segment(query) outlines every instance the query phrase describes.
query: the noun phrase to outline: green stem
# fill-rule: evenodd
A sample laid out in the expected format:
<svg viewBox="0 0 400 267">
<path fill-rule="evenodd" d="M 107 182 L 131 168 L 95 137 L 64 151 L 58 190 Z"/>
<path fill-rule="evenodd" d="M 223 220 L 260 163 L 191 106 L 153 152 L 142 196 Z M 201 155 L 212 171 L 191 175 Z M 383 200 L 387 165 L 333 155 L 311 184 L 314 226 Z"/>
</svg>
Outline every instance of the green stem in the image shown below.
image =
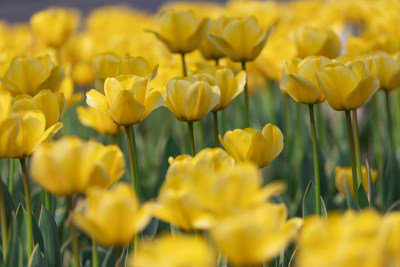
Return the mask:
<svg viewBox="0 0 400 267">
<path fill-rule="evenodd" d="M 194 157 L 196 153 L 195 150 L 194 131 L 193 133 L 193 122 L 188 122 L 189 131 L 190 137 L 191 151 L 191 155 Z"/>
<path fill-rule="evenodd" d="M 21 158 L 20 160 L 23 178 L 24 189 L 25 193 L 26 208 L 27 214 L 27 236 L 28 258 L 29 258 L 32 252 L 33 248 L 33 235 L 32 216 L 32 212 L 31 203 L 30 192 L 29 181 L 26 166 L 25 158 Z"/>
<path fill-rule="evenodd" d="M 135 190 L 136 193 L 140 204 L 141 200 L 141 192 L 140 179 L 138 163 L 137 150 L 136 145 L 135 134 L 133 125 L 129 126 L 126 126 L 125 129 L 127 138 L 128 148 L 129 159 L 131 178 L 132 185 Z"/>
<path fill-rule="evenodd" d="M 390 146 L 390 150 L 392 149 L 394 144 L 393 139 L 393 129 L 392 118 L 390 108 L 390 103 L 389 92 L 388 90 L 384 90 L 385 94 L 386 104 L 387 122 L 388 129 L 389 135 Z"/>
<path fill-rule="evenodd" d="M 49 192 L 44 189 L 42 189 L 42 196 L 45 208 L 49 211 L 51 212 L 50 196 Z"/>
<path fill-rule="evenodd" d="M 246 81 L 244 89 L 244 99 L 245 111 L 244 109 L 245 115 L 245 126 L 246 128 L 249 127 L 249 104 L 248 87 L 248 77 L 246 74 Z M 244 60 L 242 63 L 242 70 L 246 71 L 246 63 Z"/>
<path fill-rule="evenodd" d="M 8 189 L 10 193 L 11 196 L 13 196 L 14 179 L 14 159 L 10 158 L 9 161 L 9 180 Z"/>
<path fill-rule="evenodd" d="M 312 104 L 309 105 L 309 113 L 311 130 L 312 140 L 313 151 L 314 165 L 315 180 L 316 206 L 316 213 L 319 217 L 321 214 L 321 209 L 320 188 L 320 181 L 319 162 L 318 157 L 317 142 L 314 111 L 313 106 Z"/>
<path fill-rule="evenodd" d="M 350 111 L 346 110 L 345 112 L 346 116 L 347 128 L 349 143 L 350 152 L 352 168 L 353 185 L 354 199 L 357 205 L 359 205 L 358 185 L 356 177 L 357 177 L 357 172 L 355 156 L 355 149 L 353 131 L 352 123 L 351 118 Z"/>
<path fill-rule="evenodd" d="M 6 214 L 5 209 L 5 205 L 3 191 L 2 180 L 0 175 L 0 208 L 1 230 L 2 238 L 3 258 L 4 262 L 7 256 L 8 247 L 7 236 Z"/>
<path fill-rule="evenodd" d="M 185 53 L 181 53 L 182 68 L 183 72 L 183 77 L 186 77 L 187 75 L 187 70 L 185 58 Z"/>
<path fill-rule="evenodd" d="M 74 225 L 71 219 L 70 222 L 70 228 L 71 244 L 74 261 L 74 266 L 76 267 L 80 267 L 79 248 L 79 243 L 77 234 L 77 230 Z M 69 213 L 70 216 L 73 210 L 73 201 L 72 196 L 68 196 L 67 199 L 67 206 Z"/>
<path fill-rule="evenodd" d="M 93 238 L 92 239 L 92 267 L 97 267 L 99 266 L 98 259 L 98 248 L 97 244 Z"/>
<path fill-rule="evenodd" d="M 219 147 L 220 146 L 219 141 L 219 136 L 218 138 L 219 134 L 218 121 L 218 113 L 217 111 L 213 111 L 212 113 L 213 115 L 214 131 L 215 147 Z"/>
<path fill-rule="evenodd" d="M 353 111 L 352 109 L 352 115 L 354 132 L 355 150 L 356 159 L 357 175 L 357 181 L 358 187 L 363 181 L 362 171 L 361 158 L 360 148 L 359 137 L 358 124 L 357 111 L 355 108 Z"/>
</svg>

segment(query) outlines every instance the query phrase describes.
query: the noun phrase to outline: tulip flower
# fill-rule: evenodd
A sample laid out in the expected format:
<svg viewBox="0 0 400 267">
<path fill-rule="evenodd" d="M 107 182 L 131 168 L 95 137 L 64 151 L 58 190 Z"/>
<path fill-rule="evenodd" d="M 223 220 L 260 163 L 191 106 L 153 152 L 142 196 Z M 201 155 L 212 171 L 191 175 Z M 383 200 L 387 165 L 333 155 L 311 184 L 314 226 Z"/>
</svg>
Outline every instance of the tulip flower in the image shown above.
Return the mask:
<svg viewBox="0 0 400 267">
<path fill-rule="evenodd" d="M 8 116 L 11 108 L 12 100 L 12 96 L 6 91 L 0 91 L 0 125 Z"/>
<path fill-rule="evenodd" d="M 119 126 L 108 116 L 106 116 L 100 111 L 94 108 L 90 107 L 85 107 L 79 106 L 76 108 L 79 121 L 85 126 L 92 128 L 98 132 L 104 135 L 113 135 L 117 134 Z"/>
<path fill-rule="evenodd" d="M 336 58 L 340 54 L 341 46 L 340 41 L 338 37 L 332 30 L 326 29 L 317 29 L 305 26 L 307 27 L 300 27 L 294 32 L 294 36 L 297 49 L 297 57 L 302 58 L 309 56 L 324 56 L 330 58 Z"/>
<path fill-rule="evenodd" d="M 121 182 L 111 189 L 107 190 L 103 188 L 93 188 L 87 192 L 86 209 L 83 211 L 76 210 L 72 215 L 73 222 L 77 227 L 90 236 L 98 243 L 104 246 L 111 247 L 120 247 L 128 245 L 134 238 L 149 222 L 151 218 L 152 204 L 150 203 L 145 204 L 140 207 L 140 203 L 131 187 Z"/>
<path fill-rule="evenodd" d="M 33 180 L 52 193 L 59 195 L 69 196 L 75 193 L 85 193 L 93 186 L 108 187 L 121 178 L 124 172 L 125 164 L 122 152 L 116 145 L 105 146 L 95 141 L 84 142 L 76 137 L 65 137 L 54 142 L 49 142 L 39 146 L 31 160 L 31 167 L 30 171 Z"/>
<path fill-rule="evenodd" d="M 22 94 L 26 94 L 33 96 L 43 89 L 48 89 L 55 91 L 57 84 L 59 84 L 63 78 L 64 74 L 62 69 L 60 66 L 56 66 L 51 62 L 50 57 L 46 55 L 46 56 L 37 58 L 23 57 L 17 57 L 11 62 L 10 66 L 5 75 L 1 80 L 3 83 L 5 88 L 9 90 L 13 95 Z"/>
<path fill-rule="evenodd" d="M 261 133 L 255 129 L 249 128 L 243 129 L 245 130 L 238 129 L 226 132 L 223 138 L 220 135 L 220 142 L 228 153 L 239 162 L 254 162 L 260 169 L 270 164 L 281 152 L 283 148 L 283 134 L 277 126 L 270 124 L 266 124 Z"/>
<path fill-rule="evenodd" d="M 63 93 L 66 101 L 66 109 L 68 109 L 75 104 L 80 102 L 82 100 L 83 96 L 82 92 L 74 93 L 74 81 L 70 73 L 69 67 L 66 72 L 67 73 L 63 80 L 61 82 L 54 91 L 58 93 Z"/>
<path fill-rule="evenodd" d="M 354 199 L 353 186 L 353 180 L 352 171 L 351 167 L 336 167 L 335 170 L 335 183 L 336 187 L 343 196 L 346 196 L 345 187 L 345 182 L 346 180 L 348 184 L 353 197 Z M 369 183 L 368 179 L 367 170 L 365 166 L 362 166 L 362 183 L 366 193 L 368 194 L 369 190 Z M 371 169 L 371 179 L 373 183 L 375 183 L 377 176 L 377 171 Z"/>
<path fill-rule="evenodd" d="M 48 46 L 60 47 L 66 42 L 73 32 L 77 26 L 79 18 L 79 14 L 77 10 L 73 9 L 59 8 L 49 8 L 36 13 L 31 17 L 30 24 L 35 35 Z"/>
<path fill-rule="evenodd" d="M 165 235 L 154 240 L 143 241 L 139 243 L 138 248 L 129 260 L 129 267 L 141 267 L 143 266 L 150 267 L 167 266 L 165 267 L 182 266 L 215 266 L 216 258 L 213 251 L 202 238 L 201 239 L 186 235 Z"/>
</svg>

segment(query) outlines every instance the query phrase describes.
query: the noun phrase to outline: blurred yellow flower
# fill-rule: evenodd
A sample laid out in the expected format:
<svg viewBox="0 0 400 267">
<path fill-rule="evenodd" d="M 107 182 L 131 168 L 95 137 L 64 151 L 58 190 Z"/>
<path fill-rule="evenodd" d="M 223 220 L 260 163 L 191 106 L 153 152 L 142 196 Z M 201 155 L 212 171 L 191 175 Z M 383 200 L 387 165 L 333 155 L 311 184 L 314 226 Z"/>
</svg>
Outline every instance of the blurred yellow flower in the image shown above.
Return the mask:
<svg viewBox="0 0 400 267">
<path fill-rule="evenodd" d="M 380 88 L 384 90 L 390 90 L 397 89 L 400 85 L 400 60 L 395 60 L 391 55 L 384 52 L 378 52 L 372 55 L 372 59 L 374 60 L 376 68 L 376 76 L 380 83 Z"/>
<path fill-rule="evenodd" d="M 199 46 L 205 35 L 208 25 L 208 19 L 204 18 L 198 19 L 190 12 L 169 10 L 162 13 L 158 21 L 158 31 L 149 30 L 149 32 L 154 33 L 157 38 L 165 44 L 172 53 L 187 53 L 195 50 Z"/>
<path fill-rule="evenodd" d="M 206 82 L 190 76 L 183 78 L 175 78 L 168 82 L 167 93 L 165 102 L 165 106 L 171 111 L 178 120 L 188 122 L 194 122 L 200 120 L 208 114 L 220 101 L 220 91 L 218 86 L 211 86 Z"/>
<path fill-rule="evenodd" d="M 63 45 L 67 40 L 73 32 L 77 26 L 79 18 L 79 14 L 77 10 L 73 9 L 59 8 L 49 8 L 36 13 L 32 16 L 30 20 L 30 24 L 34 34 L 42 41 L 46 44 L 50 46 L 59 47 Z"/>
<path fill-rule="evenodd" d="M 109 116 L 105 116 L 102 112 L 94 108 L 90 107 L 91 106 L 87 107 L 78 106 L 77 109 L 76 109 L 79 121 L 85 126 L 92 128 L 98 132 L 104 135 L 115 135 L 117 132 L 117 127 L 119 127 Z"/>
<path fill-rule="evenodd" d="M 164 91 L 150 88 L 150 79 L 133 75 L 121 75 L 114 78 L 107 78 L 104 84 L 104 89 L 105 95 L 93 89 L 86 93 L 86 101 L 88 105 L 99 110 L 106 116 L 110 116 L 118 124 L 126 126 L 132 125 L 142 121 L 155 109 L 163 105 L 164 103 Z"/>
<path fill-rule="evenodd" d="M 245 130 L 238 129 L 226 132 L 223 138 L 219 136 L 221 144 L 228 153 L 239 162 L 252 162 L 261 168 L 270 164 L 281 152 L 284 146 L 283 139 L 283 134 L 277 126 L 270 124 L 266 124 L 261 133 L 255 129 L 249 128 L 243 129 Z"/>
<path fill-rule="evenodd" d="M 352 168 L 350 167 L 336 167 L 335 170 L 335 183 L 336 187 L 343 196 L 346 196 L 345 187 L 345 180 L 346 180 L 349 186 L 352 197 L 354 197 L 353 194 L 353 185 Z M 369 189 L 369 185 L 367 173 L 367 170 L 365 166 L 362 166 L 362 183 L 365 190 L 368 195 Z M 377 171 L 372 169 L 371 170 L 371 178 L 373 183 L 375 183 L 377 176 Z"/>
<path fill-rule="evenodd" d="M 128 245 L 134 238 L 136 234 L 144 228 L 149 222 L 151 218 L 152 207 L 152 203 L 146 203 L 140 206 L 137 198 L 131 186 L 125 183 L 119 183 L 109 190 L 102 188 L 92 188 L 87 194 L 86 206 L 84 211 L 75 211 L 72 215 L 73 222 L 76 226 L 88 235 L 92 237 L 95 241 L 103 246 L 112 247 L 122 247 Z"/>
<path fill-rule="evenodd" d="M 283 66 L 282 78 L 280 84 L 280 89 L 285 92 L 297 102 L 305 104 L 317 104 L 322 102 L 325 100 L 325 96 L 320 89 L 316 80 L 315 73 L 318 69 L 319 71 L 326 65 L 332 62 L 326 57 L 309 56 L 302 60 L 298 58 L 284 61 Z"/>
<path fill-rule="evenodd" d="M 66 107 L 67 109 L 79 102 L 80 102 L 84 95 L 80 92 L 76 93 L 74 93 L 75 86 L 74 85 L 74 81 L 71 75 L 69 70 L 66 72 L 68 73 L 54 91 L 57 92 L 61 92 L 64 94 L 66 102 Z"/>
<path fill-rule="evenodd" d="M 12 100 L 12 96 L 6 91 L 1 91 L 0 89 L 0 125 L 8 116 L 11 108 Z"/>
<path fill-rule="evenodd" d="M 217 60 L 223 57 L 225 57 L 225 53 L 222 51 L 211 42 L 207 36 L 206 39 L 205 37 L 200 45 L 199 49 L 202 55 L 205 59 L 212 59 Z M 208 29 L 207 34 L 212 32 L 213 33 L 219 35 L 221 35 L 224 28 L 232 19 L 230 18 L 223 17 L 214 20 L 210 20 Z"/>
<path fill-rule="evenodd" d="M 157 267 L 161 266 L 166 267 L 211 267 L 216 266 L 216 259 L 215 254 L 203 239 L 191 236 L 178 234 L 180 235 L 165 235 L 154 240 L 143 241 L 139 243 L 138 248 L 134 255 L 130 258 L 129 265 L 131 267 Z"/>
<path fill-rule="evenodd" d="M 319 87 L 326 97 L 326 100 L 333 110 L 352 110 L 364 105 L 379 88 L 379 81 L 371 75 L 370 70 L 364 62 L 358 61 L 345 65 L 340 63 L 328 64 L 320 71 L 316 71 L 316 76 Z"/>
<path fill-rule="evenodd" d="M 257 20 L 255 17 L 249 17 L 247 18 L 242 18 L 232 19 L 223 29 L 221 34 L 211 32 L 208 36 L 211 42 L 212 42 L 232 60 L 236 62 L 242 62 L 253 61 L 260 53 L 264 47 L 272 31 L 272 27 L 262 30 L 259 28 Z"/>
</svg>

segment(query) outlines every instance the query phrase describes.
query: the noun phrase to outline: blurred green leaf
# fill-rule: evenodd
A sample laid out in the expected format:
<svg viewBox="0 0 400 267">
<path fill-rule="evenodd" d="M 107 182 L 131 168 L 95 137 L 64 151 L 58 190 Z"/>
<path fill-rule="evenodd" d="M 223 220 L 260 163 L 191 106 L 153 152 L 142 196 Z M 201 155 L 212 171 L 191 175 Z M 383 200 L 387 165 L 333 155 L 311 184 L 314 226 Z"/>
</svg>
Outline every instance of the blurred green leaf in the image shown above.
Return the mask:
<svg viewBox="0 0 400 267">
<path fill-rule="evenodd" d="M 62 262 L 61 258 L 60 245 L 58 238 L 58 233 L 56 224 L 53 217 L 47 209 L 43 206 L 42 206 L 40 215 L 39 226 L 43 235 L 45 256 L 48 262 L 49 267 L 60 267 Z"/>
<path fill-rule="evenodd" d="M 11 221 L 12 221 L 12 225 L 10 235 L 10 239 L 8 247 L 8 252 L 6 257 L 6 261 L 4 267 L 22 267 L 24 266 L 22 254 L 22 246 L 19 239 L 18 234 L 18 232 L 17 217 L 15 213 L 13 213 Z"/>
<path fill-rule="evenodd" d="M 370 207 L 376 207 L 375 200 L 375 190 L 374 186 L 375 186 L 372 180 L 370 167 L 367 159 L 366 164 L 368 179 L 368 195 L 369 203 Z"/>
<path fill-rule="evenodd" d="M 38 244 L 34 246 L 31 256 L 28 263 L 28 267 L 47 267 L 48 265 L 43 255 L 40 251 L 39 245 Z"/>
<path fill-rule="evenodd" d="M 353 199 L 351 191 L 349 186 L 347 182 L 347 179 L 344 179 L 345 184 L 346 202 L 349 209 L 352 209 L 358 211 L 360 210 L 360 208 L 355 202 Z"/>
<path fill-rule="evenodd" d="M 303 218 L 305 218 L 308 216 L 312 215 L 317 214 L 316 209 L 316 201 L 315 197 L 316 197 L 315 187 L 312 181 L 310 181 L 310 182 L 303 197 L 303 202 L 302 200 L 303 208 Z M 321 215 L 326 217 L 327 213 L 325 205 L 325 204 L 321 196 L 320 195 L 321 201 Z"/>
<path fill-rule="evenodd" d="M 361 184 L 358 190 L 359 196 L 360 205 L 359 205 L 361 209 L 366 208 L 370 206 L 368 199 L 367 194 L 364 188 L 363 184 Z M 347 183 L 347 180 L 346 181 Z"/>
</svg>

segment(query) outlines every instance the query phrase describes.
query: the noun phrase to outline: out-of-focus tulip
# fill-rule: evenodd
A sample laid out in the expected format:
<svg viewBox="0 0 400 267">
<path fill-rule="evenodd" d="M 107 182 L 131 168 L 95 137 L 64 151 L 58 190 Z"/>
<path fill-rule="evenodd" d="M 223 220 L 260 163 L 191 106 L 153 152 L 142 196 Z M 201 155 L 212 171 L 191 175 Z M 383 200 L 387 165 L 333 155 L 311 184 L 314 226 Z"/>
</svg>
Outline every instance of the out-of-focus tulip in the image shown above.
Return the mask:
<svg viewBox="0 0 400 267">
<path fill-rule="evenodd" d="M 287 210 L 284 204 L 279 204 L 265 203 L 259 207 L 244 212 L 234 216 L 228 217 L 210 231 L 211 238 L 218 246 L 223 254 L 227 256 L 229 262 L 236 266 L 257 265 L 274 258 L 297 237 L 300 228 L 302 224 L 302 220 L 297 218 L 287 221 Z"/>
<path fill-rule="evenodd" d="M 223 57 L 225 57 L 225 53 L 222 51 L 211 42 L 208 37 L 204 38 L 199 48 L 199 49 L 201 53 L 205 59 L 212 59 L 217 60 Z M 232 19 L 224 17 L 214 20 L 210 20 L 209 24 L 208 33 L 213 33 L 219 35 L 221 35 L 224 28 Z"/>
<path fill-rule="evenodd" d="M 144 241 L 138 244 L 138 248 L 134 255 L 131 257 L 129 267 L 156 267 L 160 266 L 169 267 L 187 266 L 200 267 L 211 267 L 216 266 L 216 258 L 214 253 L 212 250 L 203 239 L 185 235 L 165 235 L 154 240 Z"/>
<path fill-rule="evenodd" d="M 79 102 L 80 102 L 84 95 L 80 92 L 76 93 L 74 93 L 74 82 L 72 76 L 69 74 L 64 77 L 64 78 L 59 85 L 55 91 L 57 92 L 61 92 L 64 94 L 66 101 L 66 107 L 67 109 Z"/>
<path fill-rule="evenodd" d="M 319 88 L 315 77 L 315 73 L 318 69 L 320 71 L 326 65 L 332 63 L 328 58 L 311 56 L 306 58 L 302 60 L 298 58 L 290 60 L 285 60 L 283 69 L 282 78 L 280 85 L 280 89 L 287 93 L 289 95 L 297 102 L 305 104 L 317 104 L 322 102 L 325 100 L 325 96 Z"/>
<path fill-rule="evenodd" d="M 43 89 L 48 89 L 55 91 L 57 84 L 59 84 L 63 78 L 64 72 L 60 66 L 56 66 L 51 62 L 50 57 L 46 55 L 46 56 L 37 58 L 23 57 L 17 57 L 12 62 L 2 81 L 6 89 L 8 89 L 13 95 L 22 94 L 27 94 L 33 96 Z"/>
<path fill-rule="evenodd" d="M 105 146 L 95 141 L 84 142 L 76 137 L 65 137 L 54 142 L 47 142 L 38 148 L 31 160 L 30 170 L 32 178 L 45 189 L 54 194 L 61 195 L 71 195 L 75 193 L 85 193 L 93 186 L 109 187 L 123 175 L 125 164 L 122 152 L 116 145 Z"/>
<path fill-rule="evenodd" d="M 261 133 L 255 129 L 249 128 L 243 129 L 245 130 L 238 129 L 226 132 L 222 139 L 220 135 L 220 142 L 228 153 L 239 162 L 252 162 L 261 168 L 270 164 L 281 152 L 283 148 L 283 134 L 277 126 L 270 124 L 266 124 Z"/>
<path fill-rule="evenodd" d="M 28 110 L 38 110 L 42 111 L 45 116 L 46 122 L 46 129 L 60 121 L 64 113 L 66 104 L 64 96 L 62 93 L 54 93 L 49 90 L 41 90 L 38 94 L 33 97 L 26 95 L 17 95 L 14 99 L 11 109 L 14 112 L 18 112 Z"/>
<path fill-rule="evenodd" d="M 324 56 L 329 58 L 333 58 L 337 57 L 340 53 L 341 47 L 340 41 L 336 34 L 332 30 L 326 29 L 316 29 L 309 27 L 300 27 L 295 31 L 294 35 L 295 41 L 297 48 L 297 57 L 302 58 L 309 56 Z"/>
<path fill-rule="evenodd" d="M 173 78 L 168 84 L 165 105 L 174 115 L 178 120 L 188 122 L 194 122 L 200 120 L 208 114 L 220 101 L 220 91 L 218 86 L 211 86 L 206 82 L 189 76 L 184 78 Z"/>
<path fill-rule="evenodd" d="M 73 9 L 59 8 L 49 8 L 36 13 L 31 17 L 30 24 L 35 35 L 46 44 L 50 46 L 59 47 L 63 45 L 66 42 L 77 26 L 79 18 L 79 14 L 77 10 Z"/>
<path fill-rule="evenodd" d="M 93 67 L 88 63 L 84 62 L 77 62 L 73 67 L 71 73 L 71 75 L 73 79 L 77 85 L 86 86 L 92 85 L 95 78 Z"/>
<path fill-rule="evenodd" d="M 378 52 L 372 56 L 373 61 L 374 60 L 376 68 L 376 76 L 380 83 L 380 88 L 384 90 L 392 90 L 398 88 L 400 85 L 400 60 L 396 60 L 390 55 L 384 52 Z"/>
<path fill-rule="evenodd" d="M 199 46 L 205 35 L 208 25 L 208 19 L 204 18 L 198 19 L 190 12 L 169 10 L 162 13 L 158 21 L 158 31 L 148 31 L 155 34 L 156 37 L 165 44 L 172 53 L 187 53 L 193 51 Z"/>
<path fill-rule="evenodd" d="M 336 167 L 335 170 L 335 183 L 336 187 L 343 196 L 346 196 L 345 187 L 345 180 L 346 180 L 349 186 L 352 197 L 354 197 L 353 194 L 353 185 L 352 168 L 350 167 Z M 367 173 L 367 170 L 365 166 L 362 166 L 362 184 L 367 194 L 369 190 L 369 185 Z M 375 183 L 377 176 L 377 171 L 371 169 L 371 178 L 373 183 Z"/>
<path fill-rule="evenodd" d="M 41 143 L 49 139 L 61 128 L 63 124 L 59 122 L 46 129 L 46 119 L 44 114 L 38 110 L 31 110 L 15 113 L 11 113 L 3 122 L 0 126 L 0 158 L 24 158 L 30 156 Z"/>
<path fill-rule="evenodd" d="M 108 115 L 118 124 L 126 126 L 132 125 L 142 121 L 156 108 L 164 104 L 164 93 L 160 90 L 150 88 L 150 79 L 133 75 L 121 75 L 114 78 L 107 78 L 104 85 L 104 95 L 93 89 L 86 94 L 87 98 L 87 104 L 97 109 L 107 116 Z"/>
<path fill-rule="evenodd" d="M 400 49 L 400 41 L 398 37 L 393 35 L 386 34 L 380 33 L 379 34 L 375 33 L 372 33 L 358 37 L 354 36 L 350 36 L 347 40 L 347 52 L 351 54 L 361 54 L 374 52 L 378 51 L 382 51 L 386 52 L 390 54 L 395 53 Z"/>
<path fill-rule="evenodd" d="M 73 221 L 75 225 L 101 245 L 109 247 L 120 247 L 128 245 L 132 241 L 136 234 L 140 231 L 147 225 L 151 218 L 152 204 L 148 203 L 140 206 L 137 198 L 132 188 L 127 184 L 121 183 L 109 190 L 101 188 L 93 188 L 88 192 L 86 208 L 84 212 L 76 211 L 72 214 Z"/>
<path fill-rule="evenodd" d="M 84 108 L 86 107 L 78 106 L 77 109 L 78 118 L 81 123 L 86 126 L 92 128 L 98 132 L 105 135 L 115 135 L 117 132 L 117 127 L 119 127 L 109 116 L 105 116 L 104 113 L 94 108 L 90 107 Z"/>
<path fill-rule="evenodd" d="M 335 110 L 352 110 L 364 105 L 379 88 L 379 82 L 376 78 L 372 76 L 369 69 L 364 62 L 357 61 L 353 63 L 346 65 L 339 63 L 330 64 L 326 66 L 320 71 L 316 71 L 316 76 L 319 87 L 324 94 L 329 105 Z"/>
<path fill-rule="evenodd" d="M 242 62 L 253 61 L 260 53 L 264 47 L 272 31 L 272 27 L 265 30 L 261 30 L 258 25 L 257 19 L 254 17 L 250 17 L 246 18 L 242 18 L 232 19 L 223 29 L 221 34 L 211 32 L 208 36 L 211 42 L 212 42 L 232 60 L 236 62 Z"/>
<path fill-rule="evenodd" d="M 12 96 L 6 91 L 1 91 L 0 89 L 0 125 L 8 116 L 11 108 L 12 100 Z"/>
</svg>

